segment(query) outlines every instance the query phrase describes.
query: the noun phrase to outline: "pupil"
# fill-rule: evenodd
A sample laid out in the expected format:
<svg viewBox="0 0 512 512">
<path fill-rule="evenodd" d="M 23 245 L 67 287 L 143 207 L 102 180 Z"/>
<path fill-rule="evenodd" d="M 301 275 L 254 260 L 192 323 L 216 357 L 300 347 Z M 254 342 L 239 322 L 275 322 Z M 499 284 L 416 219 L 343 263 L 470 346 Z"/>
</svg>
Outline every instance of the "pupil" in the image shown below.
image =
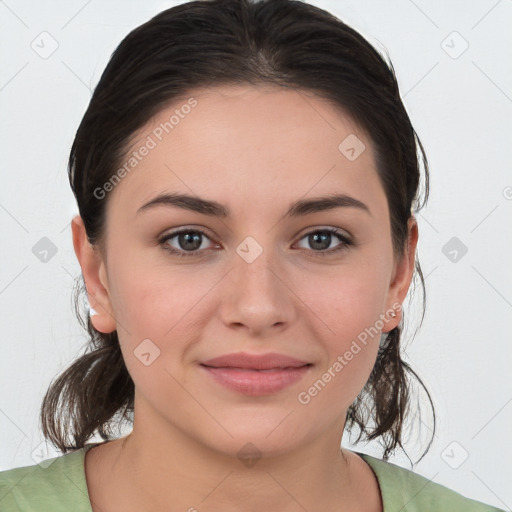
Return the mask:
<svg viewBox="0 0 512 512">
<path fill-rule="evenodd" d="M 331 234 L 332 233 L 327 232 L 323 232 L 321 233 L 316 233 L 312 235 L 310 235 L 310 241 L 311 247 L 319 249 L 324 249 L 328 248 L 330 244 Z M 319 243 L 321 247 L 319 247 L 315 244 Z M 324 243 L 327 242 L 327 244 Z M 320 243 L 319 241 L 320 238 Z"/>
<path fill-rule="evenodd" d="M 185 250 L 192 250 L 197 249 L 201 246 L 200 238 L 201 234 L 196 232 L 192 232 L 195 233 L 191 235 L 188 233 L 182 234 L 181 233 L 179 237 L 180 247 Z"/>
</svg>

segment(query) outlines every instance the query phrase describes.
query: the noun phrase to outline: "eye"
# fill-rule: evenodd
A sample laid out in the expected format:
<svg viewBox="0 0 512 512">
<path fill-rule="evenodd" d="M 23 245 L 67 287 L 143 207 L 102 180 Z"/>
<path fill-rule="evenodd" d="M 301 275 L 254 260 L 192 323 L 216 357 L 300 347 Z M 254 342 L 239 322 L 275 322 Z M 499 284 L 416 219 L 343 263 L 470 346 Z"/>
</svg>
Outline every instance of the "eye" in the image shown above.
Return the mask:
<svg viewBox="0 0 512 512">
<path fill-rule="evenodd" d="M 206 232 L 197 228 L 193 229 L 187 228 L 166 235 L 159 239 L 159 244 L 169 253 L 182 257 L 200 256 L 207 248 L 204 244 L 205 239 L 211 240 Z M 307 239 L 315 256 L 328 256 L 343 250 L 347 250 L 349 246 L 353 245 L 353 241 L 346 235 L 335 228 L 322 228 L 308 233 L 299 240 Z M 337 238 L 340 243 L 333 248 L 330 248 L 331 244 Z M 176 239 L 173 245 L 169 243 L 172 239 Z M 217 243 L 215 247 L 220 247 Z"/>
<path fill-rule="evenodd" d="M 343 250 L 347 250 L 349 246 L 353 245 L 353 241 L 346 235 L 335 228 L 325 228 L 313 231 L 306 234 L 301 240 L 306 239 L 316 256 L 328 256 Z M 336 237 L 341 242 L 333 248 L 329 249 L 329 248 Z"/>
<path fill-rule="evenodd" d="M 173 254 L 182 257 L 197 256 L 206 248 L 203 244 L 204 238 L 210 239 L 203 230 L 195 228 L 197 229 L 185 229 L 168 234 L 161 238 L 159 242 L 165 250 Z M 176 239 L 175 244 L 178 246 L 171 246 L 168 242 L 174 239 Z"/>
</svg>

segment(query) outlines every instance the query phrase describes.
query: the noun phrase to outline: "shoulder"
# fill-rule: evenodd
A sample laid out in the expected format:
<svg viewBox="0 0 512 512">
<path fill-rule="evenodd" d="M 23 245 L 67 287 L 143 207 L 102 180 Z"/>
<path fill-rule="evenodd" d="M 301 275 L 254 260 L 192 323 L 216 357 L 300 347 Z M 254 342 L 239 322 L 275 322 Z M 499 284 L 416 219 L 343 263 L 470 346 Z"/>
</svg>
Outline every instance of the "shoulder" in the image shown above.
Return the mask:
<svg viewBox="0 0 512 512">
<path fill-rule="evenodd" d="M 0 472 L 0 511 L 5 512 L 61 512 L 72 510 L 78 512 L 91 512 L 84 469 L 84 453 L 82 449 L 42 461 L 38 464 L 16 468 Z"/>
<path fill-rule="evenodd" d="M 380 486 L 384 507 L 384 512 L 395 510 L 402 510 L 409 512 L 434 511 L 441 512 L 455 512 L 459 511 L 470 512 L 500 512 L 500 509 L 466 497 L 444 486 L 434 482 L 412 471 L 379 459 L 366 454 L 359 453 L 374 471 Z"/>
</svg>

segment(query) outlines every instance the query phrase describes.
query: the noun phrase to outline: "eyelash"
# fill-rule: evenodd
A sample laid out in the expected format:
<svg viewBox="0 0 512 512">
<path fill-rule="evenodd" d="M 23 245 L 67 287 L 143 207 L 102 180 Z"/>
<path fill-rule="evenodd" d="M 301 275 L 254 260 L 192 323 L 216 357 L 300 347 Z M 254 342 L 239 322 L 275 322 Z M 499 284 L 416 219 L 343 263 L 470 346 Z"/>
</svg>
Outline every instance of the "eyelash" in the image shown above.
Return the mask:
<svg viewBox="0 0 512 512">
<path fill-rule="evenodd" d="M 342 243 L 333 249 L 318 251 L 311 251 L 317 256 L 328 256 L 348 249 L 348 247 L 354 245 L 354 242 L 335 228 L 324 228 L 320 229 L 314 230 L 303 235 L 300 240 L 305 238 L 310 235 L 318 233 L 323 233 L 327 232 L 332 234 L 339 238 Z M 165 251 L 179 257 L 194 257 L 199 255 L 200 251 L 195 251 L 187 252 L 169 247 L 166 243 L 169 240 L 183 233 L 199 233 L 208 238 L 210 238 L 206 232 L 198 228 L 192 229 L 184 229 L 166 235 L 158 241 Z"/>
</svg>

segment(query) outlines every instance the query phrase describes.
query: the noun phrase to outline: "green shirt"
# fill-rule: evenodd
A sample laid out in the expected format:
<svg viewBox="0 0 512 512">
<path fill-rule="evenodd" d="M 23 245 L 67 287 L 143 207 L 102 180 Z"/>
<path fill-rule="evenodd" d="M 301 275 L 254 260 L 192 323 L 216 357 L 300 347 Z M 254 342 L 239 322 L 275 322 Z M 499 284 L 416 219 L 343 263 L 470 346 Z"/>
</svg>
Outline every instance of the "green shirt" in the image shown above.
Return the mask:
<svg viewBox="0 0 512 512">
<path fill-rule="evenodd" d="M 85 451 L 101 443 L 92 443 L 81 449 L 47 460 L 35 465 L 16 468 L 0 472 L 0 512 L 92 512 L 85 475 L 84 460 Z M 423 511 L 444 512 L 488 512 L 501 510 L 468 498 L 411 471 L 369 455 L 356 452 L 370 465 L 378 480 L 385 512 L 418 512 Z"/>
</svg>

